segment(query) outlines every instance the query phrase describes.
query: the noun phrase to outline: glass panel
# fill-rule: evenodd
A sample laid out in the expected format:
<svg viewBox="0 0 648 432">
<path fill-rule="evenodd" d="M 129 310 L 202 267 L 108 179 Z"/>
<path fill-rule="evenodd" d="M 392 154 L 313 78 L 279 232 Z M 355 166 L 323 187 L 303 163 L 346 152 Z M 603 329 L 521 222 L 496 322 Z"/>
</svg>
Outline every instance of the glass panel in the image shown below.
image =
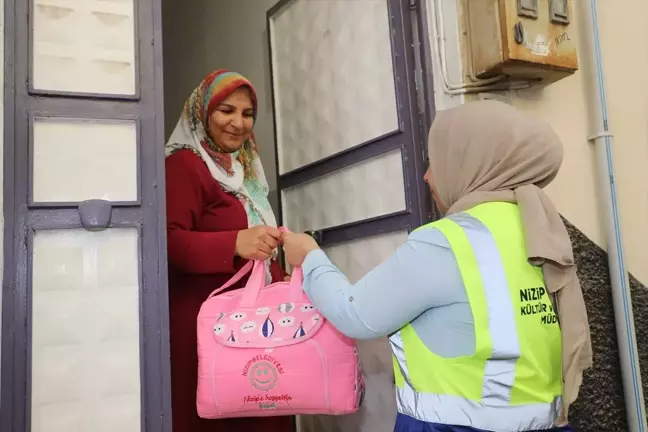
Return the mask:
<svg viewBox="0 0 648 432">
<path fill-rule="evenodd" d="M 75 202 L 90 199 L 103 199 L 113 201 L 136 201 L 138 197 L 137 166 L 137 130 L 136 123 L 132 121 L 117 121 L 44 118 L 35 118 L 33 129 L 33 184 L 32 201 L 37 202 Z"/>
<path fill-rule="evenodd" d="M 64 230 L 36 231 L 33 244 L 32 295 L 32 397 L 31 432 L 63 432 L 80 431 L 107 432 L 140 432 L 139 274 L 138 233 L 136 229 L 119 228 L 96 232 L 81 230 Z"/>
<path fill-rule="evenodd" d="M 33 4 L 33 87 L 38 90 L 124 95 L 132 95 L 136 94 L 135 63 L 135 32 L 133 0 L 32 0 Z"/>
<path fill-rule="evenodd" d="M 356 240 L 338 244 L 323 248 L 331 260 L 348 278 L 351 283 L 355 283 L 367 273 L 396 251 L 396 249 L 406 241 L 408 237 L 408 231 L 399 231 L 392 233 L 364 238 Z"/>
<path fill-rule="evenodd" d="M 287 227 L 294 231 L 314 230 L 327 228 L 396 212 L 406 209 L 401 151 L 398 149 L 378 157 L 370 159 L 316 179 L 282 191 L 284 217 Z"/>
<path fill-rule="evenodd" d="M 280 174 L 285 173 L 398 129 L 398 121 L 387 0 L 357 0 L 353 1 L 298 1 L 290 3 L 285 9 L 273 18 L 271 25 L 274 87 Z"/>
</svg>

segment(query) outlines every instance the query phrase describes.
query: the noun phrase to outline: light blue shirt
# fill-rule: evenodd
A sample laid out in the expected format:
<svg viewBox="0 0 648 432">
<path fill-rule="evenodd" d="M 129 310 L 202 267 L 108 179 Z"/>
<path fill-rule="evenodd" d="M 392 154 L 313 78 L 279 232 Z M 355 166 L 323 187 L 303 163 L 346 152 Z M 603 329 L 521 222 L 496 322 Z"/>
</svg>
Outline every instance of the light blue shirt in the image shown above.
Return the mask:
<svg viewBox="0 0 648 432">
<path fill-rule="evenodd" d="M 371 339 L 392 335 L 410 322 L 421 339 L 432 352 L 443 357 L 471 356 L 476 348 L 472 314 L 459 270 L 453 253 L 444 235 L 435 228 L 425 228 L 410 234 L 407 241 L 392 255 L 355 284 L 351 284 L 342 272 L 331 262 L 323 251 L 315 250 L 309 253 L 302 266 L 304 274 L 304 290 L 314 305 L 340 332 L 354 339 Z"/>
</svg>

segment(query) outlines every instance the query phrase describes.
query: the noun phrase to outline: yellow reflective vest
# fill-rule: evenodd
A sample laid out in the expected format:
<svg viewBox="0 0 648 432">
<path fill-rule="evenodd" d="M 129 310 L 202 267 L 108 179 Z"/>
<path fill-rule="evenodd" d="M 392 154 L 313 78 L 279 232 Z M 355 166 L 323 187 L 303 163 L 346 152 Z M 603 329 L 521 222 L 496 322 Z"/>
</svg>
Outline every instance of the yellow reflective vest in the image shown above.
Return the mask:
<svg viewBox="0 0 648 432">
<path fill-rule="evenodd" d="M 394 366 L 399 412 L 422 421 L 450 425 L 459 425 L 494 431 L 523 431 L 549 429 L 557 417 L 561 405 L 562 383 L 561 354 L 561 334 L 553 304 L 546 290 L 541 269 L 528 263 L 519 208 L 514 203 L 485 203 L 418 229 L 437 229 L 446 237 L 456 258 L 473 316 L 476 346 L 473 356 L 450 358 L 437 356 L 427 348 L 410 323 L 390 337 L 394 358 Z"/>
</svg>

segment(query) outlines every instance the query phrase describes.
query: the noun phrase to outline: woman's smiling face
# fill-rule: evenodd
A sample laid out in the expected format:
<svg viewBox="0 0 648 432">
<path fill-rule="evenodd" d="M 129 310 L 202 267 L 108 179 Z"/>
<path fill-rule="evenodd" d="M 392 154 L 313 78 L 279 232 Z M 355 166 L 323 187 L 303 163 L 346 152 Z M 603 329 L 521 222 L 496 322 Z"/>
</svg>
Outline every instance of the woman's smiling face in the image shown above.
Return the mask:
<svg viewBox="0 0 648 432">
<path fill-rule="evenodd" d="M 239 150 L 250 136 L 254 123 L 254 118 L 255 110 L 250 91 L 247 87 L 241 87 L 232 93 L 219 104 L 216 107 L 209 117 L 208 132 L 210 137 L 219 148 L 223 151 L 229 153 Z"/>
</svg>

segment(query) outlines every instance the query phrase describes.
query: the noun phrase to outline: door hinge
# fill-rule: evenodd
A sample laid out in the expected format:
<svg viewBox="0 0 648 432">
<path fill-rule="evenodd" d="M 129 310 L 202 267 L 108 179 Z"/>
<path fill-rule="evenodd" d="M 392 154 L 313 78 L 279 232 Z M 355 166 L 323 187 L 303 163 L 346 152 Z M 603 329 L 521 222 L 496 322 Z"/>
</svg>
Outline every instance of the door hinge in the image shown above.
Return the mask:
<svg viewBox="0 0 648 432">
<path fill-rule="evenodd" d="M 409 6 L 410 10 L 416 10 L 418 5 L 418 0 L 410 0 L 409 2 Z"/>
</svg>

